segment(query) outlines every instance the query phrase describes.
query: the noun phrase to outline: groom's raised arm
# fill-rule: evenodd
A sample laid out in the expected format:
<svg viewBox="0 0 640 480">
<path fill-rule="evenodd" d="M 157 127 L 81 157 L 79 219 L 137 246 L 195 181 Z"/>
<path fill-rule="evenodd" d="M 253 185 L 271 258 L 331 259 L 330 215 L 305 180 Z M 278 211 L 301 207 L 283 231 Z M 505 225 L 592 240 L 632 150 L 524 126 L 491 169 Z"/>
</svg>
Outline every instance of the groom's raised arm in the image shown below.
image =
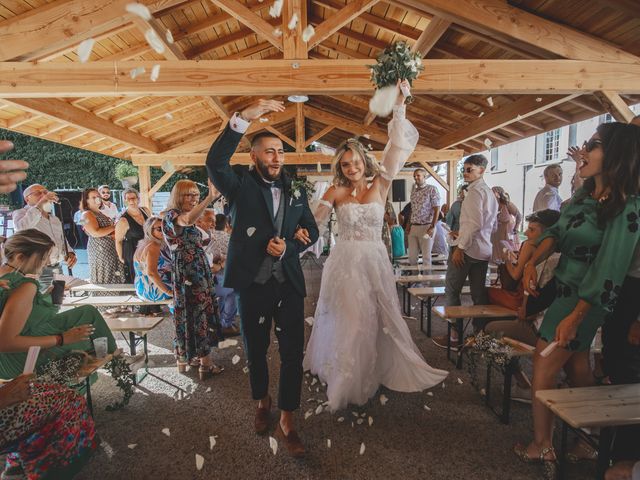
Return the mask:
<svg viewBox="0 0 640 480">
<path fill-rule="evenodd" d="M 235 152 L 242 137 L 249 127 L 251 122 L 270 112 L 284 112 L 284 106 L 282 101 L 260 99 L 260 100 L 239 113 L 233 115 L 225 129 L 216 140 L 210 149 L 206 161 L 206 166 L 209 178 L 219 191 L 228 199 L 232 199 L 240 185 L 240 180 L 230 167 L 230 159 Z"/>
</svg>

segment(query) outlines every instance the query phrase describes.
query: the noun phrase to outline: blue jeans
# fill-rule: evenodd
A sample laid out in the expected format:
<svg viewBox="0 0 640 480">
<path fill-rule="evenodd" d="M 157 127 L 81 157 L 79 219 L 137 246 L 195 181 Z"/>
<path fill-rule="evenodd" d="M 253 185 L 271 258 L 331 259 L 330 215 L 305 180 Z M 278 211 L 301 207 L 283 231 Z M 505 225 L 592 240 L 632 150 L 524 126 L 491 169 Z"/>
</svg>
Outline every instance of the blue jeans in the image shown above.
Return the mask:
<svg viewBox="0 0 640 480">
<path fill-rule="evenodd" d="M 474 305 L 484 305 L 488 304 L 488 297 L 485 284 L 488 267 L 488 261 L 478 260 L 471 257 L 466 254 L 464 256 L 465 261 L 462 267 L 457 267 L 452 261 L 453 249 L 449 255 L 445 280 L 445 300 L 446 306 L 457 306 L 461 305 L 460 295 L 466 279 L 469 278 L 470 287 L 472 300 Z M 476 331 L 481 330 L 492 319 L 474 319 L 473 324 Z"/>
<path fill-rule="evenodd" d="M 216 279 L 215 294 L 218 299 L 218 303 L 222 328 L 234 327 L 234 320 L 237 313 L 237 301 L 234 289 L 223 287 L 223 272 L 220 272 L 215 275 Z"/>
</svg>

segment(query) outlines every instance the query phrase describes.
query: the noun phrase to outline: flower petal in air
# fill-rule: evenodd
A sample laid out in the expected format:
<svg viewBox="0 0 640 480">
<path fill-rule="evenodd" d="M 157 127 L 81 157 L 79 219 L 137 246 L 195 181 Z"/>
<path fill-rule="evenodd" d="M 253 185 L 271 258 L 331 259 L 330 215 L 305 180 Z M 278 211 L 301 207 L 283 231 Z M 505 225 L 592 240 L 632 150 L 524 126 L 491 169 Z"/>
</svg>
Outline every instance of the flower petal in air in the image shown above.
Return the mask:
<svg viewBox="0 0 640 480">
<path fill-rule="evenodd" d="M 80 43 L 77 49 L 78 58 L 81 63 L 86 63 L 90 58 L 95 41 L 93 38 L 89 38 Z"/>
</svg>

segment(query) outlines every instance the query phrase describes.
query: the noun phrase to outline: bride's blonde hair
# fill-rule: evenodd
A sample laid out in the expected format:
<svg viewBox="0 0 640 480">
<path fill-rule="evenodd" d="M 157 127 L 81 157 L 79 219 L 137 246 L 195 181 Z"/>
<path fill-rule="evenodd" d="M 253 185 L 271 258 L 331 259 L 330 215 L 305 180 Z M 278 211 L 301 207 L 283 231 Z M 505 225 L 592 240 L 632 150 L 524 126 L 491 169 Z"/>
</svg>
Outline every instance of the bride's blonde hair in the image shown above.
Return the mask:
<svg viewBox="0 0 640 480">
<path fill-rule="evenodd" d="M 350 185 L 350 181 L 345 176 L 340 166 L 340 161 L 346 152 L 351 151 L 353 155 L 358 155 L 363 161 L 365 165 L 365 170 L 364 175 L 368 178 L 377 175 L 380 171 L 379 165 L 375 157 L 371 155 L 362 143 L 356 138 L 350 138 L 345 141 L 337 148 L 332 162 L 333 184 L 336 186 L 346 186 Z"/>
</svg>

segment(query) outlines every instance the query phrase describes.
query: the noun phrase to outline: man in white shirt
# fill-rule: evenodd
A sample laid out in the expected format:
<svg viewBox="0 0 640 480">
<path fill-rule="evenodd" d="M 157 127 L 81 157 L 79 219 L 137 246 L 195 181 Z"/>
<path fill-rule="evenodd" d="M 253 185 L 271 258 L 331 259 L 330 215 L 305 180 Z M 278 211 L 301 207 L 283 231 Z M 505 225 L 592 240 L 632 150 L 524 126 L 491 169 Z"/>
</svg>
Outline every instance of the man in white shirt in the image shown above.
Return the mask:
<svg viewBox="0 0 640 480">
<path fill-rule="evenodd" d="M 436 187 L 427 183 L 426 179 L 427 173 L 424 168 L 418 168 L 413 173 L 415 184 L 411 194 L 411 217 L 408 236 L 408 255 L 410 265 L 417 265 L 419 252 L 422 254 L 423 261 L 423 265 L 431 265 L 431 257 L 439 214 L 440 208 L 440 197 Z"/>
<path fill-rule="evenodd" d="M 65 262 L 69 268 L 73 267 L 78 259 L 66 240 L 61 222 L 53 213 L 53 204 L 58 202 L 58 197 L 54 192 L 50 192 L 43 186 L 39 184 L 33 184 L 23 191 L 23 196 L 27 204 L 24 208 L 14 211 L 12 216 L 16 232 L 28 229 L 35 229 L 49 236 L 54 243 L 50 256 L 49 265 L 45 267 L 40 277 L 41 286 L 45 289 L 52 283 L 54 273 L 62 273 L 61 263 Z"/>
<path fill-rule="evenodd" d="M 544 170 L 545 186 L 538 192 L 535 198 L 533 206 L 533 212 L 549 209 L 557 211 L 560 211 L 562 200 L 559 194 L 558 189 L 562 182 L 563 174 L 562 167 L 558 164 L 553 164 L 548 166 Z"/>
<path fill-rule="evenodd" d="M 116 204 L 110 201 L 111 195 L 110 187 L 107 185 L 103 185 L 98 188 L 99 193 L 102 198 L 102 204 L 100 208 L 101 212 L 108 217 L 112 219 L 115 223 L 117 219 L 119 213 Z"/>
<path fill-rule="evenodd" d="M 445 281 L 445 302 L 447 306 L 454 306 L 461 305 L 460 295 L 465 282 L 469 278 L 472 299 L 474 304 L 488 304 L 488 299 L 485 284 L 489 261 L 492 255 L 491 235 L 497 218 L 498 204 L 494 194 L 484 181 L 483 177 L 488 161 L 483 155 L 476 154 L 470 156 L 465 160 L 463 168 L 463 175 L 468 187 L 461 209 L 460 220 L 460 226 L 457 237 L 453 242 L 451 253 L 449 257 Z M 446 337 L 434 337 L 433 341 L 437 346 L 446 347 L 447 343 Z M 458 332 L 452 329 L 451 343 L 458 342 Z M 474 320 L 474 328 L 479 329 L 484 326 Z"/>
</svg>

